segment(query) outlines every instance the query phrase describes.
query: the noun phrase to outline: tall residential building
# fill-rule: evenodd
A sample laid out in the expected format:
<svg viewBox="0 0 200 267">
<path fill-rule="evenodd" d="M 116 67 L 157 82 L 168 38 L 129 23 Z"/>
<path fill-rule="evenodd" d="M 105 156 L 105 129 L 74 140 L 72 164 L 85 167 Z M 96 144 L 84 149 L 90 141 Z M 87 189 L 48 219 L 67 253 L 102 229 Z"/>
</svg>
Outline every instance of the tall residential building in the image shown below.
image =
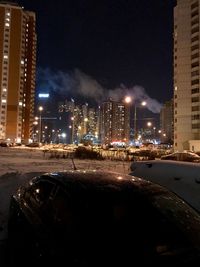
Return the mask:
<svg viewBox="0 0 200 267">
<path fill-rule="evenodd" d="M 33 12 L 25 11 L 24 8 L 14 3 L 7 1 L 1 1 L 0 4 L 0 139 L 9 139 L 12 141 L 21 141 L 28 142 L 31 137 L 32 139 L 32 130 L 34 118 L 34 101 L 35 83 L 36 61 L 36 43 L 35 20 L 35 15 Z"/>
<path fill-rule="evenodd" d="M 84 141 L 85 140 L 89 141 L 97 142 L 99 138 L 99 108 L 93 108 L 89 107 L 87 103 L 82 105 L 75 104 L 74 100 L 68 101 L 67 100 L 63 103 L 59 103 L 59 105 L 58 109 L 59 113 L 64 113 L 68 114 L 68 119 L 66 119 L 63 123 L 64 127 L 68 126 L 67 136 L 71 136 L 70 141 L 70 143 L 79 143 Z"/>
<path fill-rule="evenodd" d="M 199 46 L 200 28 L 200 0 L 177 0 L 177 4 L 174 10 L 174 150 L 177 150 L 181 151 L 186 149 L 193 150 L 200 150 L 200 82 L 199 70 L 200 54 Z"/>
<path fill-rule="evenodd" d="M 161 142 L 168 143 L 172 144 L 173 142 L 173 100 L 172 100 L 165 102 L 161 110 L 160 115 L 160 126 L 161 134 L 160 136 Z"/>
<path fill-rule="evenodd" d="M 125 143 L 129 142 L 130 138 L 130 106 L 125 103 L 113 101 L 111 99 L 107 101 L 102 103 L 101 108 L 101 140 L 102 144 L 109 144 L 113 142 L 125 142 Z"/>
</svg>

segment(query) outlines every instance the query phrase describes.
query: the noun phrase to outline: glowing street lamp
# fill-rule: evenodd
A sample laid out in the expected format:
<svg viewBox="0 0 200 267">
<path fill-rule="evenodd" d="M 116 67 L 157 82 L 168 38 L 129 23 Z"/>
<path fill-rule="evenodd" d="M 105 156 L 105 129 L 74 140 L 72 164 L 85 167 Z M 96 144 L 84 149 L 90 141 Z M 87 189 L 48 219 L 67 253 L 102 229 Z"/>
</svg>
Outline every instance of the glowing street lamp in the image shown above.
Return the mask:
<svg viewBox="0 0 200 267">
<path fill-rule="evenodd" d="M 147 122 L 147 126 L 150 127 L 152 126 L 152 122 Z"/>
</svg>

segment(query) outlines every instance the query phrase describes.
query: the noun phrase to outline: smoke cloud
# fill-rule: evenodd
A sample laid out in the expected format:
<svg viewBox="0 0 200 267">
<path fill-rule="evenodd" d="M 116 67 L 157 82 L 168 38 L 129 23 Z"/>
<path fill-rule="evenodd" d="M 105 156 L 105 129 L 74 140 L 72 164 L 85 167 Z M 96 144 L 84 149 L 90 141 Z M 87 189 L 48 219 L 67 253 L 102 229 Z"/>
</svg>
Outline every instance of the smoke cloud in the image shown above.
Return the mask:
<svg viewBox="0 0 200 267">
<path fill-rule="evenodd" d="M 159 113 L 162 106 L 156 99 L 152 99 L 146 92 L 144 88 L 140 86 L 133 86 L 132 88 L 128 88 L 122 83 L 118 88 L 112 89 L 105 88 L 100 85 L 95 79 L 84 73 L 78 69 L 76 69 L 72 72 L 67 73 L 62 71 L 57 71 L 55 72 L 49 69 L 45 69 L 39 68 L 37 75 L 37 90 L 40 92 L 45 92 L 57 94 L 64 99 L 79 99 L 83 98 L 92 101 L 94 101 L 98 104 L 110 98 L 116 101 L 120 101 L 126 97 L 124 96 L 130 95 L 134 104 L 138 104 L 142 101 L 146 101 L 147 105 L 146 106 L 151 112 L 155 113 Z"/>
</svg>

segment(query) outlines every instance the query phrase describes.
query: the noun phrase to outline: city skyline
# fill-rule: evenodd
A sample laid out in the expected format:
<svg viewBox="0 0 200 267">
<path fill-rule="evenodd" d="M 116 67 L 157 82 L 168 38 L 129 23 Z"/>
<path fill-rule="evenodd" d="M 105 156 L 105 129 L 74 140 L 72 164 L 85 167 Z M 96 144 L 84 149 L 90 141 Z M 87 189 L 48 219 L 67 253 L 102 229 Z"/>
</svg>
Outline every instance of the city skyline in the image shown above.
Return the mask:
<svg viewBox="0 0 200 267">
<path fill-rule="evenodd" d="M 165 1 L 165 4 L 160 1 L 123 1 L 102 1 L 95 4 L 88 0 L 84 1 L 60 1 L 58 2 L 51 0 L 47 3 L 39 1 L 23 1 L 18 1 L 19 5 L 24 5 L 24 8 L 32 10 L 36 13 L 36 22 L 38 43 L 37 64 L 37 93 L 40 88 L 47 90 L 45 84 L 38 83 L 38 77 L 48 69 L 55 75 L 62 73 L 65 78 L 72 77 L 78 72 L 89 78 L 100 87 L 108 91 L 113 91 L 119 88 L 132 88 L 136 86 L 143 88 L 150 99 L 156 99 L 161 105 L 172 97 L 172 70 L 173 66 L 172 62 L 173 24 L 173 8 L 176 1 Z M 56 82 L 59 86 L 60 79 Z M 68 94 L 64 95 L 67 99 Z M 78 97 L 83 98 L 80 94 Z"/>
</svg>

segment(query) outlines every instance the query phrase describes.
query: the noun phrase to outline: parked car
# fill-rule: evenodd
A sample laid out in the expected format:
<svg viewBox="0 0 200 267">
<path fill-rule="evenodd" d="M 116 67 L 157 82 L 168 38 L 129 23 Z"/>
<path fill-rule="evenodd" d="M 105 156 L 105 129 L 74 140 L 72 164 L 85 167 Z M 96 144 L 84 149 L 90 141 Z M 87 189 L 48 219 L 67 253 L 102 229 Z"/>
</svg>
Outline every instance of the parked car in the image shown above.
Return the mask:
<svg viewBox="0 0 200 267">
<path fill-rule="evenodd" d="M 196 162 L 200 162 L 200 156 L 194 153 L 195 152 L 190 152 L 186 151 L 188 152 L 176 152 L 166 155 L 161 156 L 161 159 L 164 160 L 172 160 L 181 161 Z"/>
<path fill-rule="evenodd" d="M 167 188 L 175 193 L 182 198 L 194 208 L 200 212 L 200 194 L 199 190 L 200 178 L 200 164 L 193 162 L 178 161 L 168 160 L 161 160 L 159 159 L 157 160 L 135 161 L 131 163 L 130 168 L 130 175 L 139 177 L 146 180 L 156 183 Z"/>
<path fill-rule="evenodd" d="M 42 175 L 34 178 L 24 187 L 20 187 L 11 199 L 8 227 L 8 252 L 11 266 L 67 266 L 171 266 L 192 266 L 200 260 L 200 215 L 181 199 L 163 187 L 135 177 L 107 171 L 80 171 L 76 170 Z"/>
<path fill-rule="evenodd" d="M 36 142 L 33 142 L 25 145 L 28 147 L 40 147 L 40 143 Z"/>
</svg>

